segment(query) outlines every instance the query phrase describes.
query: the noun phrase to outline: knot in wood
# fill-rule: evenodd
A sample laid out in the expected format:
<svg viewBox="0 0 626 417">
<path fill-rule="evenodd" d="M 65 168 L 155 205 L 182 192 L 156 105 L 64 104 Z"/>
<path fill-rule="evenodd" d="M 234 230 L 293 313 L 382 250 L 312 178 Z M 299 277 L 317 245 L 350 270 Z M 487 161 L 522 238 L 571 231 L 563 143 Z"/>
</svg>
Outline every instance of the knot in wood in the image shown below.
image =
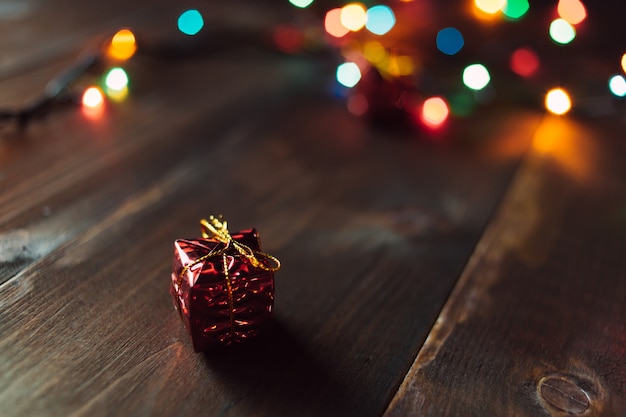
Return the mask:
<svg viewBox="0 0 626 417">
<path fill-rule="evenodd" d="M 537 388 L 538 393 L 545 403 L 558 410 L 566 412 L 570 414 L 580 414 L 586 411 L 590 405 L 590 399 L 587 393 L 571 379 L 564 375 L 551 375 L 542 378 L 539 382 Z"/>
</svg>

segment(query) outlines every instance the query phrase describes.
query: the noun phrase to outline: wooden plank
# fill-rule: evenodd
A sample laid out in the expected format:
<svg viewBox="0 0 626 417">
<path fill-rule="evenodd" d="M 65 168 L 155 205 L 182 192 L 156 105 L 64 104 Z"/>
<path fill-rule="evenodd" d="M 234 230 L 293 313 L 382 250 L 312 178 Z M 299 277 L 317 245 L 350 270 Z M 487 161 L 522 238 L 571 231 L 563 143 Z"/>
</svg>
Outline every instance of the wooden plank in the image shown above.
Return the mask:
<svg viewBox="0 0 626 417">
<path fill-rule="evenodd" d="M 326 98 L 304 95 L 289 107 L 258 119 L 246 109 L 225 122 L 231 129 L 219 130 L 211 123 L 190 123 L 174 141 L 177 150 L 166 161 L 163 155 L 173 148 L 160 139 L 160 133 L 178 129 L 179 113 L 171 120 L 158 113 L 165 126 L 139 132 L 128 121 L 118 126 L 105 124 L 98 134 L 112 140 L 110 153 L 99 154 L 82 145 L 65 156 L 65 164 L 92 154 L 95 171 L 66 182 L 37 204 L 48 205 L 48 198 L 58 202 L 52 212 L 60 224 L 76 232 L 0 287 L 0 410 L 3 415 L 56 415 L 109 414 L 122 409 L 133 415 L 220 415 L 275 415 L 279 414 L 380 415 L 413 359 L 514 170 L 518 156 L 492 157 L 488 153 L 503 138 L 525 142 L 537 124 L 534 116 L 478 120 L 463 131 L 468 143 L 483 137 L 491 126 L 483 151 L 444 149 L 401 135 L 372 130 Z M 258 226 L 267 251 L 281 257 L 285 266 L 277 277 L 277 323 L 272 337 L 255 345 L 214 355 L 194 355 L 167 293 L 173 239 L 197 235 L 197 219 L 221 211 L 235 227 Z M 16 206 L 10 222 L 35 225 L 37 206 L 26 202 L 25 218 Z M 70 115 L 56 120 L 58 131 L 87 131 L 86 127 Z M 133 134 L 144 135 L 135 141 L 147 153 L 114 150 Z M 136 101 L 129 113 L 149 111 L 152 100 Z M 208 103 L 189 110 L 199 118 L 213 114 Z M 70 225 L 79 213 L 89 218 L 79 229 Z M 117 199 L 104 209 L 98 207 L 109 195 Z M 84 198 L 89 204 L 76 212 L 71 209 Z M 83 164 L 75 164 L 67 173 L 81 172 Z M 292 69 L 292 64 L 285 61 L 276 68 Z M 139 177 L 137 186 L 122 185 Z"/>
<path fill-rule="evenodd" d="M 626 250 L 626 146 L 618 123 L 586 123 L 546 116 L 534 139 L 533 148 L 516 178 L 494 220 L 481 240 L 468 266 L 384 416 L 449 416 L 468 415 L 553 416 L 577 415 L 626 416 L 626 261 L 624 257 Z"/>
</svg>

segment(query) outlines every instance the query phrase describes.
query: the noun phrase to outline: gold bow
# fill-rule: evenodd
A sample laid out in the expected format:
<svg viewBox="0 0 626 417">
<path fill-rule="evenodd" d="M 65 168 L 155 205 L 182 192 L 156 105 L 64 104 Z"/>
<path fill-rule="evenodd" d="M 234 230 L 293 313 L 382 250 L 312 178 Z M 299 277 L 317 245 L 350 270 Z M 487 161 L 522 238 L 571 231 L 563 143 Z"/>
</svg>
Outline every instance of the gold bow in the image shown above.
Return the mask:
<svg viewBox="0 0 626 417">
<path fill-rule="evenodd" d="M 213 238 L 219 241 L 225 245 L 224 251 L 230 246 L 234 247 L 238 252 L 248 260 L 253 267 L 262 269 L 270 272 L 274 272 L 280 269 L 280 262 L 276 257 L 260 251 L 253 250 L 246 245 L 233 240 L 227 228 L 227 222 L 219 219 L 211 215 L 209 218 L 210 222 L 205 219 L 200 220 L 202 228 L 202 238 Z"/>
<path fill-rule="evenodd" d="M 181 271 L 178 278 L 179 285 L 187 271 L 197 264 L 209 258 L 224 255 L 231 246 L 247 259 L 252 266 L 269 272 L 274 272 L 280 269 L 281 265 L 279 260 L 275 257 L 264 252 L 253 250 L 248 246 L 238 242 L 233 239 L 228 230 L 226 221 L 221 221 L 221 217 L 217 218 L 211 214 L 208 221 L 203 218 L 200 222 L 202 229 L 202 237 L 206 239 L 214 238 L 225 246 L 217 250 L 217 246 L 207 254 L 197 259 L 193 262 L 185 266 Z M 228 270 L 225 270 L 226 275 Z"/>
</svg>

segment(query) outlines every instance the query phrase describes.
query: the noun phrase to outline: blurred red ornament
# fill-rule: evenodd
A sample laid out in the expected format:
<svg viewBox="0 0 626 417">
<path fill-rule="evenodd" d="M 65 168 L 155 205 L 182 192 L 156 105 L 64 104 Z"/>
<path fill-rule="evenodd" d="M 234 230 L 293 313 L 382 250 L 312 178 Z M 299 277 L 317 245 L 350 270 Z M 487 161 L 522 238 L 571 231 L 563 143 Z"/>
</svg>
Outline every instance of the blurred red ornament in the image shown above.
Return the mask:
<svg viewBox="0 0 626 417">
<path fill-rule="evenodd" d="M 292 24 L 280 24 L 274 28 L 272 34 L 274 42 L 277 48 L 284 53 L 293 54 L 298 52 L 302 49 L 305 40 L 302 31 L 296 26 Z"/>
<path fill-rule="evenodd" d="M 230 235 L 225 224 L 211 216 L 211 220 L 216 220 L 223 229 L 215 228 L 203 219 L 203 238 L 193 239 L 180 239 L 175 241 L 174 259 L 170 290 L 176 308 L 179 312 L 192 341 L 195 352 L 201 352 L 217 345 L 228 345 L 252 338 L 263 331 L 273 314 L 274 284 L 274 273 L 280 266 L 279 260 L 260 251 L 259 237 L 255 229 L 248 229 Z"/>
<path fill-rule="evenodd" d="M 405 123 L 410 121 L 409 113 L 417 99 L 417 91 L 410 81 L 404 79 L 407 77 L 395 77 L 388 75 L 383 76 L 375 67 L 372 67 L 363 74 L 362 78 L 355 88 L 356 95 L 360 96 L 359 107 L 363 109 L 363 116 L 376 123 L 388 124 L 391 123 Z"/>
</svg>

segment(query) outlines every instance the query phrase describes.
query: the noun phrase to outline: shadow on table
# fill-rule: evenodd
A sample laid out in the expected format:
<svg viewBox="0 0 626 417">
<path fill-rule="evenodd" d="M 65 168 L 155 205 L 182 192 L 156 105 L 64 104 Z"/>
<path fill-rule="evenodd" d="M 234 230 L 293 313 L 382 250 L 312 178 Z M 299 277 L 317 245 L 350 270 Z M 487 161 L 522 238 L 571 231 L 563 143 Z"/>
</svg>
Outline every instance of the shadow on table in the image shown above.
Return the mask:
<svg viewBox="0 0 626 417">
<path fill-rule="evenodd" d="M 275 322 L 265 336 L 245 344 L 212 350 L 205 353 L 206 366 L 237 394 L 232 397 L 240 399 L 232 405 L 234 414 L 252 409 L 255 415 L 346 415 L 354 409 L 352 400 L 345 388 L 329 370 L 329 366 L 316 359 L 291 333 L 282 323 Z"/>
</svg>

